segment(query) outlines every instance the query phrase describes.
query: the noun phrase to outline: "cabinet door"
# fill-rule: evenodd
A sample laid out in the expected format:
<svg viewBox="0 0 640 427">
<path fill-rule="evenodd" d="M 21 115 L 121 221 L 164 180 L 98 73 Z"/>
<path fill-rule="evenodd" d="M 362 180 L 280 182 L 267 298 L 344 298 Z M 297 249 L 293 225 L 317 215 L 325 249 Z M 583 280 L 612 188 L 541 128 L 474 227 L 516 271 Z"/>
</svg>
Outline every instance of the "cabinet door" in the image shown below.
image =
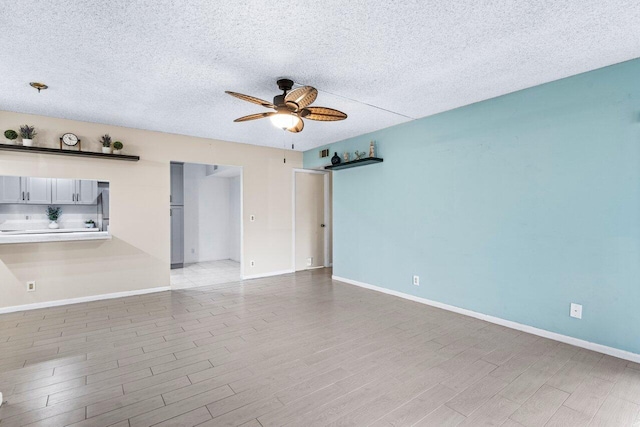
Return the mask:
<svg viewBox="0 0 640 427">
<path fill-rule="evenodd" d="M 52 204 L 75 204 L 76 190 L 76 185 L 75 180 L 71 179 L 52 179 Z"/>
<path fill-rule="evenodd" d="M 170 201 L 171 205 L 184 205 L 184 199 L 183 195 L 184 191 L 184 165 L 180 163 L 171 163 L 170 168 L 171 166 L 170 179 L 171 180 L 170 189 L 171 190 Z"/>
<path fill-rule="evenodd" d="M 97 202 L 97 196 L 98 188 L 97 181 L 91 180 L 76 180 L 76 204 L 91 205 L 95 205 Z"/>
<path fill-rule="evenodd" d="M 170 207 L 171 213 L 171 268 L 182 268 L 184 261 L 184 207 Z"/>
<path fill-rule="evenodd" d="M 0 203 L 4 204 L 11 203 L 23 203 L 23 197 L 20 177 L 6 176 L 2 176 L 0 179 Z"/>
<path fill-rule="evenodd" d="M 36 178 L 28 177 L 23 179 L 23 188 L 26 193 L 25 201 L 29 204 L 51 204 L 52 197 L 51 196 L 51 179 L 47 178 Z"/>
</svg>

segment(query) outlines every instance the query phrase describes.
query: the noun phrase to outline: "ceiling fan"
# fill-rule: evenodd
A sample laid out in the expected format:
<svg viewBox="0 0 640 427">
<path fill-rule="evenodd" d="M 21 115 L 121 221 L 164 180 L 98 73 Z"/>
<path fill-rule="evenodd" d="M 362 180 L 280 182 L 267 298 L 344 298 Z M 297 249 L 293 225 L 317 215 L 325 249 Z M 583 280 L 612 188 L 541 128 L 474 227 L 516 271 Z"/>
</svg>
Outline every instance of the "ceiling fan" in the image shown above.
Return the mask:
<svg viewBox="0 0 640 427">
<path fill-rule="evenodd" d="M 262 118 L 269 117 L 275 126 L 289 131 L 295 133 L 301 132 L 304 127 L 304 123 L 302 119 L 306 119 L 320 121 L 337 121 L 347 119 L 347 114 L 334 109 L 323 107 L 312 107 L 310 106 L 316 99 L 318 91 L 314 87 L 308 86 L 303 86 L 292 90 L 294 82 L 288 79 L 281 79 L 277 81 L 278 88 L 284 92 L 274 97 L 273 103 L 254 97 L 230 91 L 224 92 L 245 101 L 260 105 L 264 107 L 273 109 L 276 111 L 253 114 L 235 119 L 234 122 L 243 122 Z"/>
</svg>

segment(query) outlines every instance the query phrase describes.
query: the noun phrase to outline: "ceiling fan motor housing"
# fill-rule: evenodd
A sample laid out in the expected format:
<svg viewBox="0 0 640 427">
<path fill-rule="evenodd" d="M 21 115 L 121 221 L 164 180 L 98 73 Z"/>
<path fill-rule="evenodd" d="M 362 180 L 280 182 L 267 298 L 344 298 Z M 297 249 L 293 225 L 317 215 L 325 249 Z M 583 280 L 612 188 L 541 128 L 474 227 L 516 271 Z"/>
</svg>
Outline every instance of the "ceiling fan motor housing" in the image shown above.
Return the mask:
<svg viewBox="0 0 640 427">
<path fill-rule="evenodd" d="M 285 96 L 283 93 L 282 95 L 278 95 L 273 98 L 273 104 L 277 107 L 285 107 Z"/>
</svg>

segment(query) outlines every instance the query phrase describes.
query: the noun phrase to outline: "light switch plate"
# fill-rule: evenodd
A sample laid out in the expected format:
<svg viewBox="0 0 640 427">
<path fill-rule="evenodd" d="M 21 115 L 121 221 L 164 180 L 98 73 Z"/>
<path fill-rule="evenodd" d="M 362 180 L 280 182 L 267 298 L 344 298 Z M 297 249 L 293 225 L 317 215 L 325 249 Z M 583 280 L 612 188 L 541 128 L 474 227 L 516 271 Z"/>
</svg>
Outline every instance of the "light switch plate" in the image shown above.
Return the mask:
<svg viewBox="0 0 640 427">
<path fill-rule="evenodd" d="M 571 303 L 570 312 L 570 316 L 579 319 L 583 318 L 582 317 L 582 305 L 574 303 Z"/>
<path fill-rule="evenodd" d="M 30 281 L 28 282 L 27 283 L 27 292 L 32 292 L 36 291 L 36 282 L 34 281 Z"/>
</svg>

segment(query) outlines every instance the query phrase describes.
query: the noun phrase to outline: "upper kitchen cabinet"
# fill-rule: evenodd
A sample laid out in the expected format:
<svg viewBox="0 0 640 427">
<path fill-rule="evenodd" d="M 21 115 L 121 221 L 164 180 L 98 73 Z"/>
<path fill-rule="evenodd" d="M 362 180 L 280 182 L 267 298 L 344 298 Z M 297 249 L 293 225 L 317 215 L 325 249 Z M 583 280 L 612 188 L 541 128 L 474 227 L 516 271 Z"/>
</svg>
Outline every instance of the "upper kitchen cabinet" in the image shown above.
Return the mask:
<svg viewBox="0 0 640 427">
<path fill-rule="evenodd" d="M 76 180 L 70 179 L 52 179 L 52 204 L 75 204 L 76 190 Z"/>
<path fill-rule="evenodd" d="M 46 178 L 17 177 L 7 176 L 2 176 L 0 179 L 0 203 L 5 204 L 12 204 L 16 203 L 25 204 L 51 204 L 51 180 Z"/>
<path fill-rule="evenodd" d="M 5 176 L 0 176 L 0 203 L 4 204 L 19 203 L 23 203 L 21 177 Z"/>
<path fill-rule="evenodd" d="M 76 189 L 77 195 L 76 200 L 76 204 L 94 205 L 97 203 L 98 187 L 98 182 L 93 180 L 76 180 Z"/>
<path fill-rule="evenodd" d="M 52 179 L 52 204 L 70 204 L 93 205 L 97 203 L 98 188 L 97 181 L 87 180 L 61 179 Z"/>
<path fill-rule="evenodd" d="M 24 177 L 21 178 L 26 195 L 25 203 L 30 204 L 51 204 L 51 180 L 47 178 L 42 178 Z"/>
<path fill-rule="evenodd" d="M 180 163 L 171 163 L 170 166 L 170 204 L 174 206 L 180 206 L 184 204 L 184 164 Z"/>
</svg>

